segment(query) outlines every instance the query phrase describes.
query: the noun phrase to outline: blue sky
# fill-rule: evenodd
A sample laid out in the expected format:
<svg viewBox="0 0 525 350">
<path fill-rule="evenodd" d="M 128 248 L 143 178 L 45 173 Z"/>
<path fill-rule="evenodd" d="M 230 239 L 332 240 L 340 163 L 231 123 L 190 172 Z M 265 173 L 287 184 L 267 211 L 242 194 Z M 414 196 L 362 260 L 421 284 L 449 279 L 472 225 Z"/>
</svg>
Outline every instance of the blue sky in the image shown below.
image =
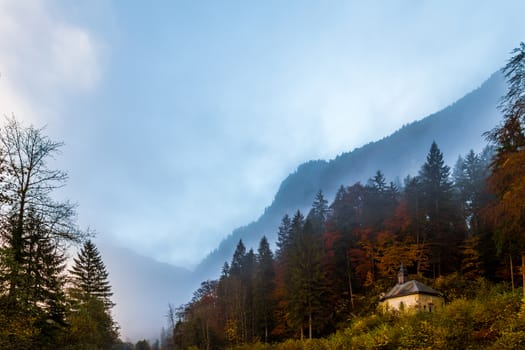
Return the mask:
<svg viewBox="0 0 525 350">
<path fill-rule="evenodd" d="M 68 186 L 59 194 L 78 203 L 79 224 L 97 231 L 100 239 L 115 243 L 165 262 L 191 268 L 235 228 L 256 219 L 271 202 L 283 178 L 306 160 L 331 157 L 383 137 L 405 124 L 443 108 L 477 86 L 504 64 L 510 51 L 525 39 L 525 26 L 522 21 L 525 5 L 522 1 L 341 1 L 84 1 L 32 1 L 0 0 L 0 112 L 39 126 L 47 125 L 47 133 L 66 144 L 56 165 L 70 173 Z"/>
</svg>

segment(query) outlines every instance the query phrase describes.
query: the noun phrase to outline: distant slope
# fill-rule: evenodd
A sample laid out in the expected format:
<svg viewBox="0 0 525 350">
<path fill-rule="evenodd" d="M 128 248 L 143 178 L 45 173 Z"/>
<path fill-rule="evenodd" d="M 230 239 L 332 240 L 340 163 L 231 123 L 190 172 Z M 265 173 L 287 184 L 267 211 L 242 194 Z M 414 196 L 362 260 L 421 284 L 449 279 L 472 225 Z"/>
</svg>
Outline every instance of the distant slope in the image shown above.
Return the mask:
<svg viewBox="0 0 525 350">
<path fill-rule="evenodd" d="M 112 299 L 117 303 L 113 310 L 115 318 L 121 327 L 120 331 L 122 339 L 134 342 L 144 338 L 148 339 L 159 338 L 161 327 L 168 325 L 166 316 L 168 309 L 168 304 L 172 303 L 175 307 L 190 300 L 193 290 L 197 288 L 200 283 L 193 278 L 189 270 L 158 262 L 150 258 L 142 256 L 127 249 L 104 243 L 98 245 L 109 273 L 109 277 L 114 295 Z"/>
<path fill-rule="evenodd" d="M 401 180 L 408 174 L 415 175 L 424 162 L 431 143 L 435 140 L 445 156 L 448 165 L 453 166 L 459 155 L 465 154 L 471 149 L 478 151 L 486 144 L 481 134 L 495 126 L 501 119 L 496 107 L 500 98 L 505 92 L 505 82 L 500 72 L 494 74 L 480 87 L 444 109 L 423 119 L 405 126 L 393 134 L 379 141 L 370 143 L 362 147 L 341 155 L 330 161 L 310 161 L 299 166 L 297 170 L 283 181 L 272 203 L 258 220 L 235 230 L 221 242 L 218 248 L 206 257 L 196 269 L 195 275 L 204 279 L 217 277 L 224 261 L 230 261 L 237 242 L 242 238 L 246 246 L 256 249 L 261 236 L 266 235 L 271 242 L 275 242 L 277 227 L 284 214 L 292 214 L 299 209 L 308 210 L 316 192 L 321 189 L 330 200 L 332 196 L 340 185 L 350 185 L 358 181 L 365 182 L 379 169 L 384 173 L 389 181 Z"/>
</svg>

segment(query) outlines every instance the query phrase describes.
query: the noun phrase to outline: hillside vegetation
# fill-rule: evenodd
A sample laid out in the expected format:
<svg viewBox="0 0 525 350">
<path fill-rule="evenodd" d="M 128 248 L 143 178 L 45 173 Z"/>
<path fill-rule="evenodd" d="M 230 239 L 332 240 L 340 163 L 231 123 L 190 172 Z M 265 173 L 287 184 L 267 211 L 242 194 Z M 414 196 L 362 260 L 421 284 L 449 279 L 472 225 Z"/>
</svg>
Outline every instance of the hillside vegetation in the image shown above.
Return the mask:
<svg viewBox="0 0 525 350">
<path fill-rule="evenodd" d="M 525 347 L 525 333 L 524 318 L 521 309 L 521 293 L 508 291 L 509 286 L 502 284 L 495 285 L 483 279 L 467 282 L 456 276 L 449 276 L 449 282 L 453 280 L 463 285 L 443 287 L 448 288 L 460 287 L 464 291 L 472 291 L 464 295 L 458 295 L 438 313 L 398 313 L 384 314 L 378 313 L 353 319 L 348 326 L 325 338 L 306 340 L 289 340 L 276 344 L 257 343 L 235 347 L 240 350 L 334 350 L 357 349 L 476 349 L 520 349 Z M 437 284 L 446 282 L 441 278 Z"/>
<path fill-rule="evenodd" d="M 266 237 L 261 238 L 257 251 L 248 249 L 240 239 L 230 262 L 224 263 L 220 279 L 204 281 L 191 301 L 177 310 L 172 334 L 166 340 L 167 347 L 210 349 L 232 348 L 247 349 L 485 349 L 519 348 L 525 345 L 521 297 L 525 294 L 525 215 L 525 44 L 520 44 L 504 70 L 509 88 L 500 107 L 504 120 L 485 135 L 491 144 L 479 153 L 471 151 L 459 158 L 453 168 L 445 165 L 445 157 L 436 142 L 432 141 L 424 163 L 420 164 L 418 174 L 406 176 L 402 183 L 388 180 L 380 169 L 371 174 L 367 182 L 340 186 L 332 202 L 328 203 L 322 191 L 318 191 L 306 216 L 299 210 L 283 216 L 277 232 L 277 249 L 273 252 Z M 413 312 L 380 313 L 377 309 L 380 294 L 393 286 L 396 272 L 402 262 L 413 276 L 441 292 L 446 300 L 446 307 L 437 313 Z M 515 290 L 519 284 L 523 286 L 523 292 Z"/>
</svg>

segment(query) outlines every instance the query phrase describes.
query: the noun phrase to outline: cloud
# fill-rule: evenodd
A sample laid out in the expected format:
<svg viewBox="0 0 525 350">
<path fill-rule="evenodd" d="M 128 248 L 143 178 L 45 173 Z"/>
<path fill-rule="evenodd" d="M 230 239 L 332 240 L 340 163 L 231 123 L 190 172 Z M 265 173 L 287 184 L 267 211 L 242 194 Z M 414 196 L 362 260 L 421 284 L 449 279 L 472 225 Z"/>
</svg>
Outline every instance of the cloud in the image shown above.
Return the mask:
<svg viewBox="0 0 525 350">
<path fill-rule="evenodd" d="M 58 8 L 53 6 L 53 2 L 33 1 L 1 0 L 0 8 L 0 113 L 8 115 L 14 114 L 20 119 L 39 125 L 60 121 L 60 110 L 67 96 L 92 91 L 101 78 L 103 61 L 103 48 L 100 42 L 86 29 L 71 23 L 61 16 Z"/>
<path fill-rule="evenodd" d="M 523 5 L 477 3 L 447 5 L 402 1 L 391 4 L 307 4 L 292 2 L 276 7 L 274 3 L 254 4 L 162 4 L 118 3 L 103 5 L 104 1 L 77 2 L 59 7 L 56 2 L 0 0 L 0 112 L 62 129 L 57 139 L 66 141 L 63 168 L 70 173 L 69 198 L 79 202 L 79 221 L 146 255 L 188 266 L 195 264 L 234 228 L 257 218 L 271 201 L 282 179 L 300 163 L 311 159 L 332 157 L 390 133 L 403 124 L 440 109 L 480 83 L 504 62 L 506 55 L 523 33 L 519 19 Z M 90 95 L 94 96 L 77 103 L 71 95 Z M 74 17 L 62 7 L 71 6 Z M 96 32 L 77 23 L 88 23 Z M 62 113 L 62 107 L 67 104 L 69 114 Z M 104 71 L 107 61 L 112 68 Z"/>
</svg>

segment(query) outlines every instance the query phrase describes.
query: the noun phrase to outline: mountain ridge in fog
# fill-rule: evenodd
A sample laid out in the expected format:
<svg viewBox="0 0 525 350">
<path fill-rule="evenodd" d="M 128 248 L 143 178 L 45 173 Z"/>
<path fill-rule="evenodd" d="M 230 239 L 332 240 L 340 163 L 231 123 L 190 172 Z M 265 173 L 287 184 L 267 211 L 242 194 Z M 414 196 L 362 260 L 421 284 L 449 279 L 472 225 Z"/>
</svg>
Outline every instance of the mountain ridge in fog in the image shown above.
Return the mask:
<svg viewBox="0 0 525 350">
<path fill-rule="evenodd" d="M 494 74 L 478 88 L 449 106 L 420 120 L 406 125 L 389 136 L 342 154 L 331 160 L 312 160 L 299 165 L 296 171 L 284 179 L 272 203 L 256 221 L 236 229 L 221 242 L 217 249 L 212 252 L 192 271 L 156 261 L 123 248 L 102 246 L 101 252 L 108 268 L 117 304 L 114 310 L 124 335 L 134 341 L 140 338 L 158 338 L 162 326 L 166 324 L 166 315 L 169 303 L 178 306 L 189 301 L 193 292 L 204 280 L 217 278 L 225 261 L 230 261 L 238 241 L 242 238 L 247 248 L 257 249 L 259 241 L 264 234 L 271 242 L 275 242 L 279 223 L 285 214 L 293 215 L 298 209 L 306 213 L 309 209 L 316 193 L 321 189 L 330 202 L 340 185 L 349 186 L 358 181 L 364 183 L 380 169 L 389 181 L 400 182 L 407 175 L 416 175 L 425 160 L 432 141 L 436 141 L 444 155 L 447 165 L 454 166 L 458 156 L 466 154 L 470 149 L 481 150 L 486 144 L 482 134 L 497 125 L 501 118 L 496 107 L 505 91 L 505 82 L 500 72 Z"/>
<path fill-rule="evenodd" d="M 285 214 L 293 215 L 297 210 L 307 213 L 316 193 L 321 189 L 330 203 L 340 185 L 349 186 L 359 181 L 364 183 L 380 169 L 389 181 L 400 182 L 408 175 L 416 175 L 425 160 L 431 144 L 435 140 L 444 154 L 447 165 L 453 167 L 459 155 L 465 155 L 470 149 L 481 150 L 486 144 L 482 134 L 491 129 L 499 122 L 500 116 L 497 106 L 501 97 L 505 92 L 505 83 L 501 72 L 496 72 L 479 87 L 447 107 L 422 119 L 406 125 L 389 136 L 342 154 L 331 160 L 314 160 L 303 163 L 283 181 L 272 203 L 257 220 L 245 226 L 236 229 L 221 242 L 218 248 L 209 254 L 196 268 L 195 275 L 200 276 L 202 280 L 217 277 L 225 261 L 229 262 L 239 239 L 243 240 L 247 248 L 257 249 L 259 241 L 264 234 L 272 243 L 276 240 L 278 225 Z"/>
</svg>

